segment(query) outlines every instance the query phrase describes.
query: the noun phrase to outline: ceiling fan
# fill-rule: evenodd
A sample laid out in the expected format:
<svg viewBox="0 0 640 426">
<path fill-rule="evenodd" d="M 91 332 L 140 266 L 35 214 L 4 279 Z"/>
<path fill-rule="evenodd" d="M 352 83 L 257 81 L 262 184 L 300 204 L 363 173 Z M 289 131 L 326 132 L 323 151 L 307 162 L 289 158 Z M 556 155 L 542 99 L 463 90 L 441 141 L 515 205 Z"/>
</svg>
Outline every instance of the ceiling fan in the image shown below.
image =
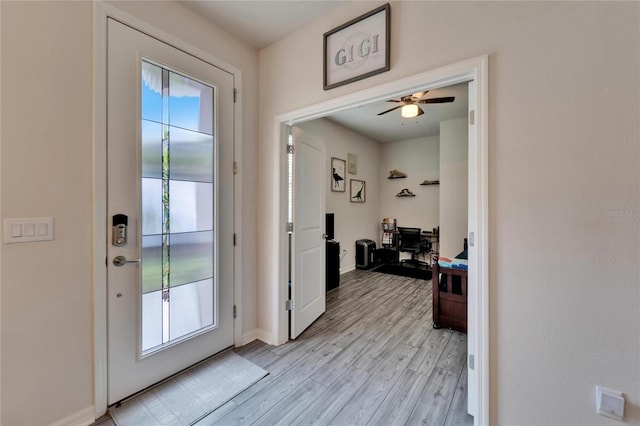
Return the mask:
<svg viewBox="0 0 640 426">
<path fill-rule="evenodd" d="M 399 100 L 390 100 L 387 102 L 395 102 L 403 104 L 377 114 L 379 116 L 395 110 L 401 108 L 402 117 L 407 118 L 415 117 L 424 114 L 424 111 L 419 106 L 419 104 L 449 103 L 454 101 L 456 97 L 444 97 L 424 99 L 424 96 L 430 91 L 423 91 L 425 92 L 420 92 L 410 95 L 401 97 Z"/>
</svg>

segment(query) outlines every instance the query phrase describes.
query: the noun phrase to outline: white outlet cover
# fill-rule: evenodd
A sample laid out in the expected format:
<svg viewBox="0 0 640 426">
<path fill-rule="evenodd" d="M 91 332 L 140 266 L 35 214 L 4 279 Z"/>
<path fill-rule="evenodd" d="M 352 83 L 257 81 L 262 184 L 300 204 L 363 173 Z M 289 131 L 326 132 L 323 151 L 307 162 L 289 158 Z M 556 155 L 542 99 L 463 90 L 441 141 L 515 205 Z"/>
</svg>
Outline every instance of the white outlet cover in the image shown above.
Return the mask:
<svg viewBox="0 0 640 426">
<path fill-rule="evenodd" d="M 624 415 L 624 409 L 625 399 L 622 392 L 610 389 L 600 386 L 596 386 L 596 412 L 601 415 L 621 421 L 623 421 Z"/>
</svg>

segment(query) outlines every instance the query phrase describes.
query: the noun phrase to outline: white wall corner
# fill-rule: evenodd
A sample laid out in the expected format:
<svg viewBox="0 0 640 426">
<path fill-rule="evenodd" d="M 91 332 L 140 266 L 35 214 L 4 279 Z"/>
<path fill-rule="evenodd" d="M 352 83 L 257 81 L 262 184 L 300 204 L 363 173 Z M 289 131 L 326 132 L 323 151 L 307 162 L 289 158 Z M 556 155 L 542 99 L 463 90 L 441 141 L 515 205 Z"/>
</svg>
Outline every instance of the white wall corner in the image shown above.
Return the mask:
<svg viewBox="0 0 640 426">
<path fill-rule="evenodd" d="M 241 335 L 241 338 L 237 347 L 240 347 L 252 342 L 253 341 L 257 339 L 258 339 L 258 331 L 259 330 L 255 329 Z"/>
<path fill-rule="evenodd" d="M 51 424 L 51 426 L 87 426 L 93 424 L 95 421 L 95 410 L 94 406 L 91 406 L 70 415 L 56 422 Z"/>
<path fill-rule="evenodd" d="M 352 271 L 356 269 L 355 264 L 354 264 L 347 266 L 343 268 L 340 268 L 340 275 L 342 275 L 348 272 Z"/>
<path fill-rule="evenodd" d="M 255 338 L 264 342 L 270 345 L 276 345 L 276 342 L 274 337 L 273 334 L 261 329 L 257 329 L 253 332 L 255 333 Z"/>
</svg>

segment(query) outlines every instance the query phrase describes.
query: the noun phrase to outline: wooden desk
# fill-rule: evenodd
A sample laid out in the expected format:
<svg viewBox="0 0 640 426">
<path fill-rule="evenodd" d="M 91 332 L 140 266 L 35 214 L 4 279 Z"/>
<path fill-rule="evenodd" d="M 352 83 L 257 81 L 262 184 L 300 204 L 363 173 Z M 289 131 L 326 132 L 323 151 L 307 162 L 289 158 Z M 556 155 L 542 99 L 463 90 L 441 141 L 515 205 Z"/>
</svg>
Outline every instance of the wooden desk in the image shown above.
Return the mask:
<svg viewBox="0 0 640 426">
<path fill-rule="evenodd" d="M 467 333 L 467 270 L 463 270 L 451 268 L 440 267 L 436 259 L 432 264 L 433 312 L 433 327 L 437 329 L 443 327 Z M 460 285 L 459 292 L 454 288 L 453 281 L 453 276 L 460 277 Z M 439 273 L 443 273 L 444 288 L 440 289 L 439 280 Z"/>
</svg>

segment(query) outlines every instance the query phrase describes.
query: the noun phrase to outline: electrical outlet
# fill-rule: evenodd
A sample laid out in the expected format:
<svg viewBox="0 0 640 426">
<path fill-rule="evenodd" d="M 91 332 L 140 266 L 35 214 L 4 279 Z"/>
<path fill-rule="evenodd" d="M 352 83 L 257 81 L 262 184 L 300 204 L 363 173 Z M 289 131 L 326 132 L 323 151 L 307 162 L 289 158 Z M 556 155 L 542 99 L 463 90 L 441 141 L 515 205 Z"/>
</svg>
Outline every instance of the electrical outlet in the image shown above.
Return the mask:
<svg viewBox="0 0 640 426">
<path fill-rule="evenodd" d="M 623 421 L 624 415 L 624 409 L 625 399 L 622 392 L 605 388 L 600 386 L 596 386 L 596 413 L 605 416 L 621 421 Z"/>
</svg>

